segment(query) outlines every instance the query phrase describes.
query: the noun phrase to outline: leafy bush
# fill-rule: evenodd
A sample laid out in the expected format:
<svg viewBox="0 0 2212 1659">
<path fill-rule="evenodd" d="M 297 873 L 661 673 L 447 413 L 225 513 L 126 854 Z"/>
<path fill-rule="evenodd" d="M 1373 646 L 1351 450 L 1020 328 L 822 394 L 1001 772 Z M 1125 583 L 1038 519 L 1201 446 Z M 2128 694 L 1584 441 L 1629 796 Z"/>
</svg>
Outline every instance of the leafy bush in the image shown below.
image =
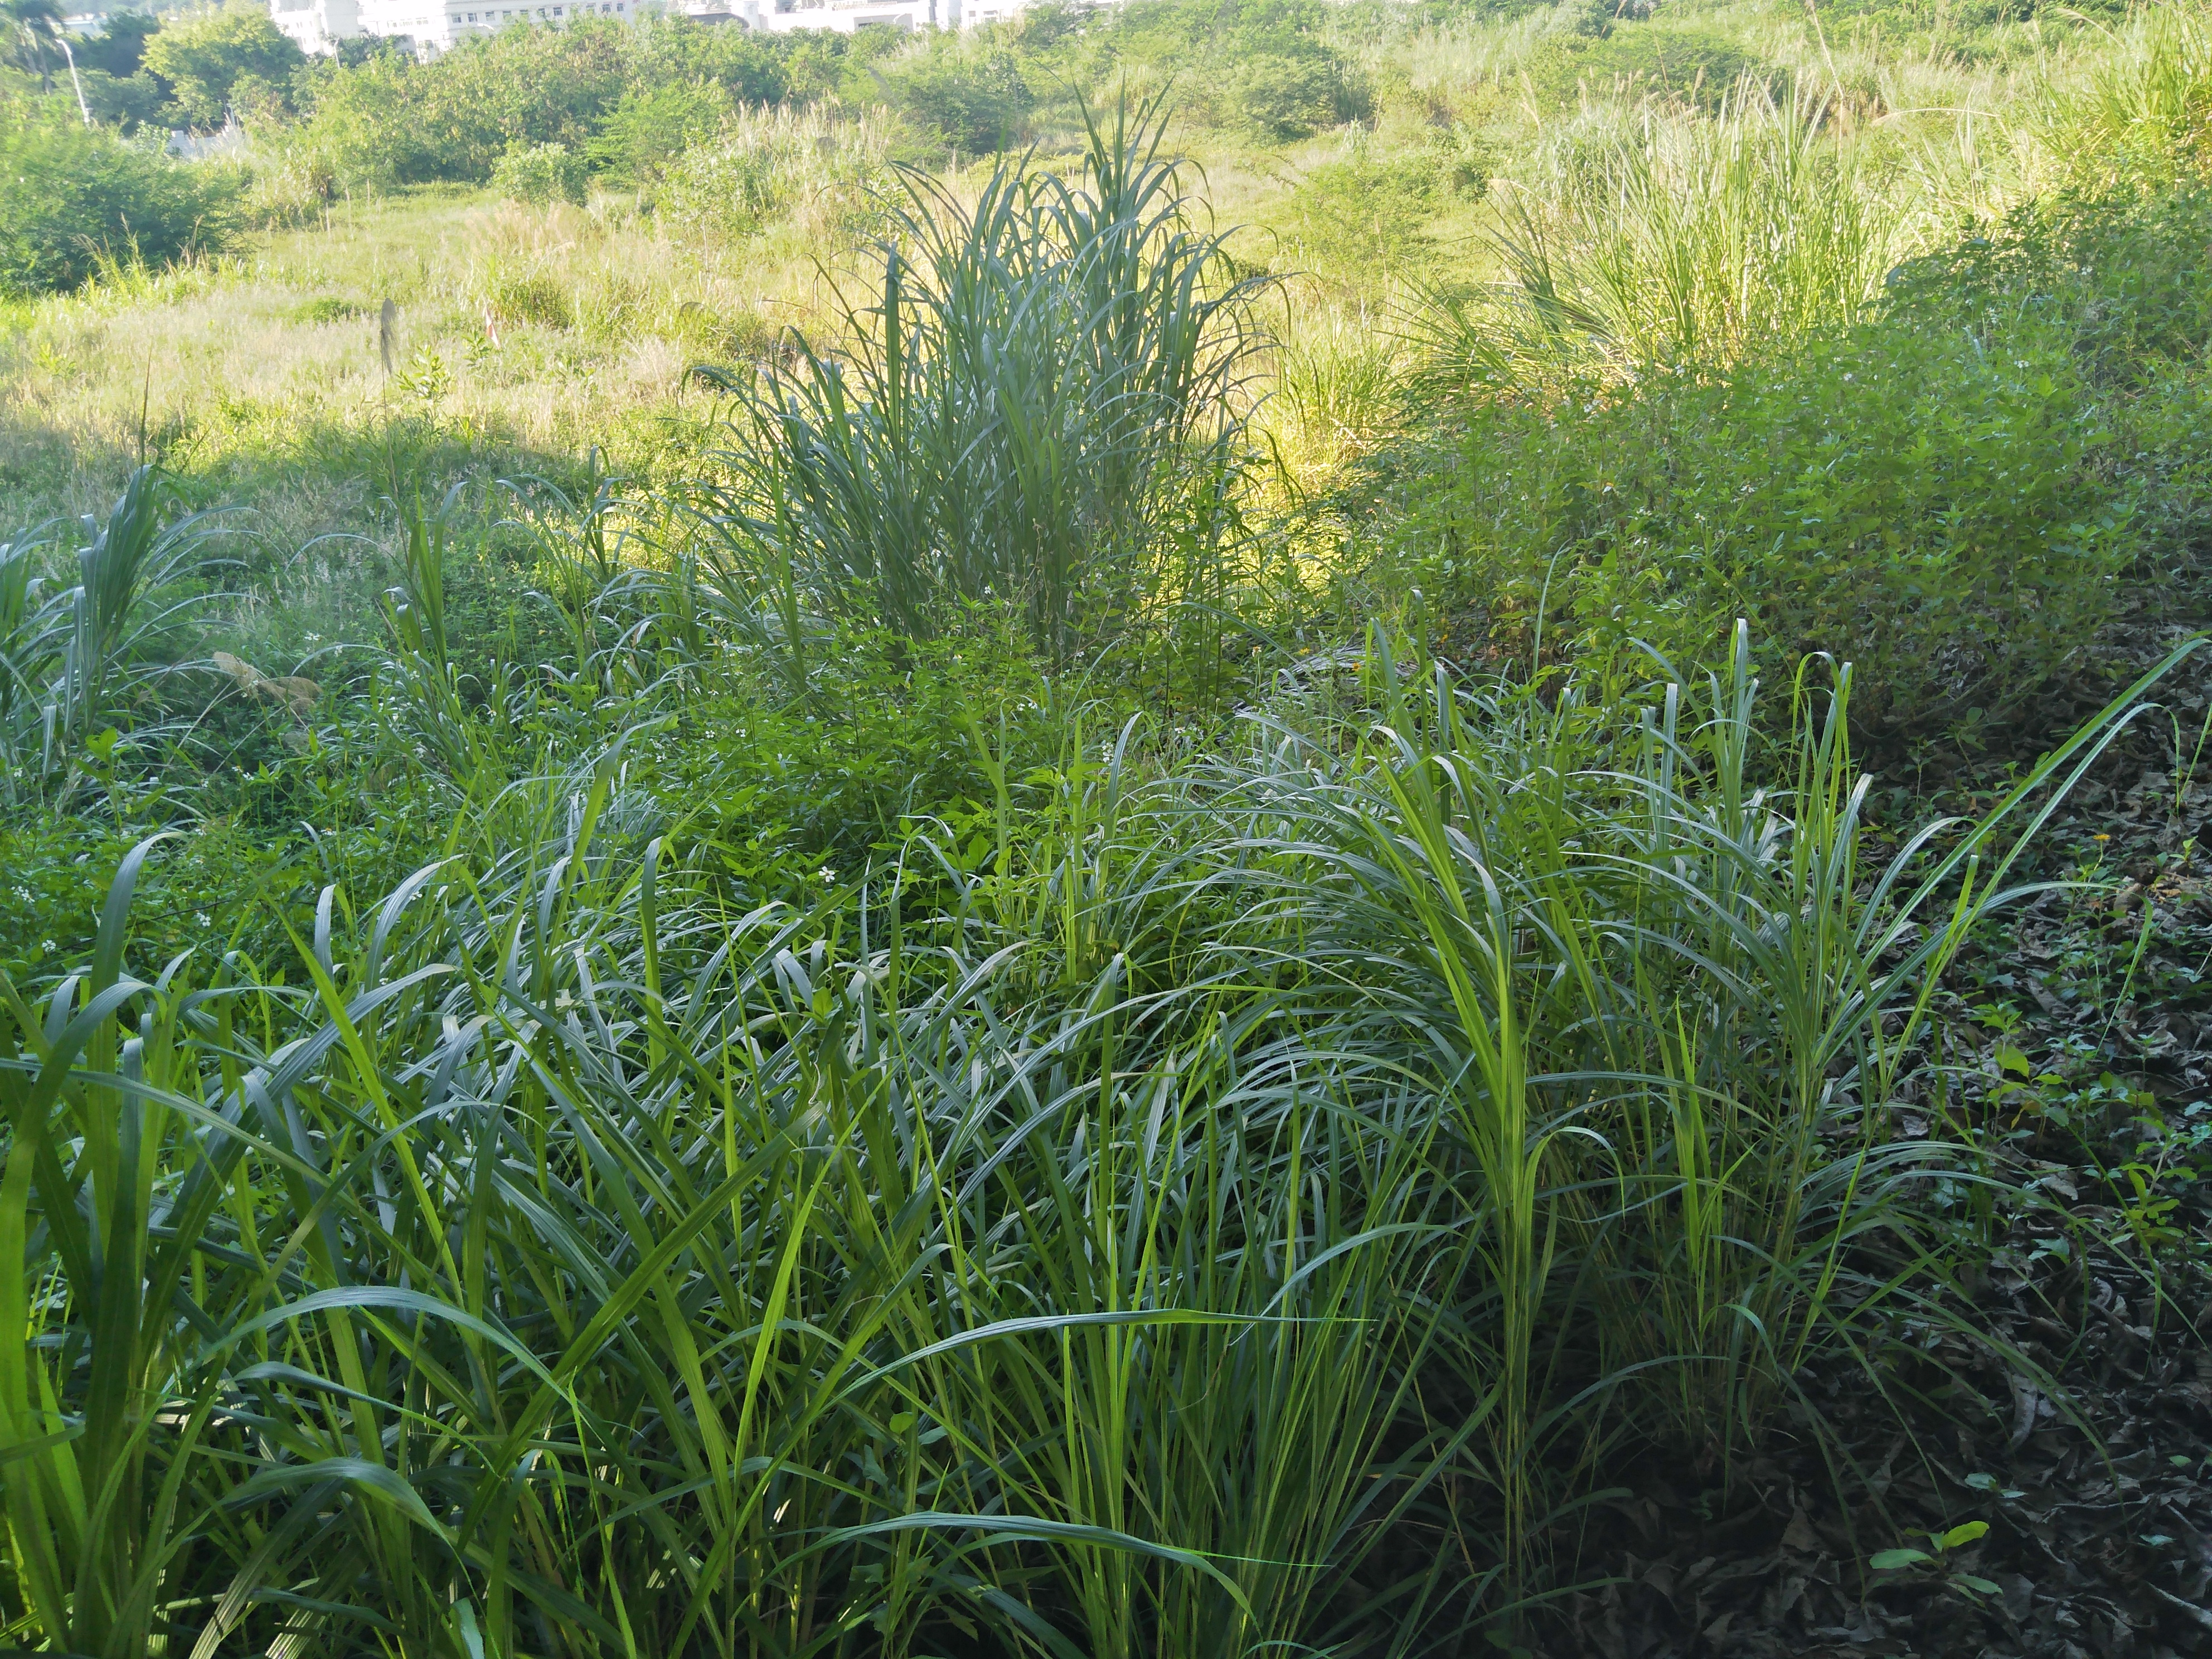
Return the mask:
<svg viewBox="0 0 2212 1659">
<path fill-rule="evenodd" d="M 1174 0 L 1133 0 L 1114 9 L 1090 32 L 1090 81 L 1097 86 L 1111 83 L 1114 66 L 1145 65 L 1154 85 L 1171 79 L 1193 111 L 1215 124 L 1272 142 L 1290 141 L 1370 113 L 1372 93 L 1361 72 L 1330 38 L 1333 9 L 1322 0 L 1224 0 L 1221 4 L 1187 5 Z"/>
<path fill-rule="evenodd" d="M 146 70 L 169 85 L 176 108 L 188 124 L 204 127 L 220 125 L 232 105 L 255 102 L 279 112 L 289 111 L 291 79 L 306 60 L 298 45 L 275 27 L 265 7 L 245 1 L 167 24 L 146 39 L 142 58 Z"/>
<path fill-rule="evenodd" d="M 149 14 L 128 10 L 114 10 L 101 19 L 100 33 L 79 40 L 73 46 L 79 71 L 95 71 L 118 79 L 131 76 L 143 68 L 148 42 L 163 27 L 161 19 Z"/>
<path fill-rule="evenodd" d="M 1457 204 L 1480 198 L 1487 184 L 1486 153 L 1474 135 L 1455 128 L 1438 142 L 1421 146 L 1385 145 L 1362 136 L 1340 156 L 1311 167 L 1299 182 L 1293 205 L 1305 256 L 1352 269 L 1419 265 L 1425 258 L 1424 233 L 1437 214 Z"/>
<path fill-rule="evenodd" d="M 493 166 L 491 183 L 494 190 L 510 199 L 541 207 L 556 202 L 580 203 L 584 199 L 587 174 L 582 157 L 573 155 L 565 143 L 542 143 L 507 153 Z"/>
<path fill-rule="evenodd" d="M 1572 107 L 1583 84 L 1601 89 L 1619 86 L 1632 96 L 1653 93 L 1717 112 L 1747 76 L 1769 85 L 1778 96 L 1787 93 L 1789 78 L 1726 37 L 1701 31 L 1646 25 L 1602 28 L 1552 37 L 1526 63 L 1528 82 L 1540 100 L 1554 107 Z"/>
<path fill-rule="evenodd" d="M 1019 140 L 1036 98 L 1011 53 L 963 51 L 957 43 L 939 47 L 933 43 L 871 68 L 885 100 L 918 129 L 971 156 L 1009 149 Z"/>
<path fill-rule="evenodd" d="M 1429 547 L 1425 590 L 1471 609 L 1494 644 L 1528 649 L 1543 604 L 1547 648 L 1628 663 L 1643 641 L 1680 664 L 1711 659 L 1741 614 L 1795 655 L 1824 649 L 1859 665 L 1859 715 L 1871 727 L 1898 732 L 1948 728 L 1969 736 L 2078 660 L 2124 599 L 2119 576 L 2191 559 L 2209 521 L 2206 467 L 2196 438 L 2211 390 L 2191 368 L 2212 338 L 2212 292 L 2197 258 L 2212 210 L 2199 198 L 2148 210 L 2129 202 L 2028 211 L 2001 232 L 1896 272 L 1880 316 L 1721 369 L 1650 372 L 1626 389 L 1595 379 L 1479 404 L 1409 489 L 1401 533 Z"/>
<path fill-rule="evenodd" d="M 1243 123 L 1261 137 L 1272 142 L 1291 142 L 1354 118 L 1363 106 L 1337 60 L 1319 49 L 1292 53 L 1277 52 L 1245 60 L 1236 69 L 1228 98 Z"/>
<path fill-rule="evenodd" d="M 834 91 L 854 53 L 875 49 L 846 36 L 767 35 L 705 27 L 682 17 L 640 17 L 634 22 L 587 15 L 562 28 L 509 28 L 471 40 L 428 63 L 385 51 L 347 55 L 313 64 L 299 79 L 307 118 L 287 143 L 317 154 L 340 180 L 380 188 L 434 179 L 483 180 L 503 154 L 556 143 L 629 182 L 647 183 L 685 140 L 709 131 L 735 109 Z"/>
<path fill-rule="evenodd" d="M 868 219 L 890 179 L 886 137 L 878 120 L 848 118 L 831 107 L 818 106 L 803 112 L 787 108 L 747 110 L 712 139 L 688 149 L 669 163 L 654 197 L 656 212 L 664 220 L 718 237 L 743 237 L 777 222 L 806 238 L 846 234 Z"/>
<path fill-rule="evenodd" d="M 29 118 L 0 110 L 0 291 L 26 294 L 78 286 L 106 259 L 158 264 L 222 246 L 230 231 L 243 180 L 234 173 L 220 167 L 179 163 L 101 131 L 86 131 L 72 118 Z"/>
<path fill-rule="evenodd" d="M 737 114 L 739 106 L 721 83 L 702 79 L 630 88 L 586 143 L 585 153 L 592 163 L 618 184 L 647 185 L 657 180 L 673 160 L 692 146 L 707 140 Z"/>
</svg>

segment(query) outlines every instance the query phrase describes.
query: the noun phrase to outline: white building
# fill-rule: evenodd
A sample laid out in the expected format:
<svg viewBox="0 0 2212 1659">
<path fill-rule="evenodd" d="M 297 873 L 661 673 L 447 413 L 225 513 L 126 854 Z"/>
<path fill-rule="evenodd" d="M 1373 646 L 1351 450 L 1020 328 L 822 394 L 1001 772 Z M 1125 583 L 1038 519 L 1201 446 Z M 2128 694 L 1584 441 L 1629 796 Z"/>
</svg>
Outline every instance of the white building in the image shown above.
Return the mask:
<svg viewBox="0 0 2212 1659">
<path fill-rule="evenodd" d="M 807 29 L 852 33 L 863 27 L 886 26 L 905 30 L 958 27 L 963 15 L 964 0 L 832 0 L 829 3 L 778 9 L 772 4 L 749 5 L 742 15 L 748 26 L 773 33 Z"/>
<path fill-rule="evenodd" d="M 411 40 L 420 52 L 439 52 L 471 35 L 535 21 L 560 25 L 589 14 L 626 18 L 642 9 L 636 0 L 551 0 L 545 3 L 450 3 L 450 0 L 270 0 L 272 22 L 310 53 L 331 53 L 341 40 L 368 35 Z"/>
<path fill-rule="evenodd" d="M 826 0 L 826 3 L 796 4 L 791 0 L 504 0 L 504 3 L 483 3 L 478 0 L 270 0 L 272 21 L 309 53 L 330 53 L 341 40 L 365 36 L 410 39 L 419 52 L 436 54 L 468 38 L 519 25 L 563 26 L 580 17 L 593 15 L 629 20 L 645 13 L 689 15 L 699 21 L 779 33 L 808 28 L 850 33 L 866 26 L 887 26 L 903 30 L 957 27 L 962 22 L 962 0 Z M 1011 15 L 1024 0 L 982 0 L 994 15 Z"/>
</svg>

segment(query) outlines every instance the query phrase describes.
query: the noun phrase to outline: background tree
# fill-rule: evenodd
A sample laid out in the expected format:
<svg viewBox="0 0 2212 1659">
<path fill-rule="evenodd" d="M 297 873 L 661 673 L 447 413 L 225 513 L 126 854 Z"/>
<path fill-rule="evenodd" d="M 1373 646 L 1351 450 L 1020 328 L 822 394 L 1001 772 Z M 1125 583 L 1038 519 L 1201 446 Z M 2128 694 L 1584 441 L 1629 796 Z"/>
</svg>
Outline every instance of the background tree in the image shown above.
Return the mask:
<svg viewBox="0 0 2212 1659">
<path fill-rule="evenodd" d="M 76 49 L 79 67 L 120 79 L 137 74 L 142 69 L 148 43 L 161 29 L 161 19 L 148 14 L 134 12 L 112 12 L 103 20 L 101 33 L 86 38 Z"/>
<path fill-rule="evenodd" d="M 145 42 L 144 67 L 171 84 L 175 109 L 192 125 L 218 125 L 244 92 L 252 105 L 289 109 L 292 78 L 307 59 L 299 46 L 274 26 L 264 9 L 249 3 L 236 3 L 162 28 Z"/>
<path fill-rule="evenodd" d="M 40 76 L 41 94 L 52 91 L 48 49 L 49 39 L 62 26 L 63 14 L 56 0 L 0 0 L 0 11 L 8 18 L 16 38 L 19 58 L 24 70 Z"/>
</svg>

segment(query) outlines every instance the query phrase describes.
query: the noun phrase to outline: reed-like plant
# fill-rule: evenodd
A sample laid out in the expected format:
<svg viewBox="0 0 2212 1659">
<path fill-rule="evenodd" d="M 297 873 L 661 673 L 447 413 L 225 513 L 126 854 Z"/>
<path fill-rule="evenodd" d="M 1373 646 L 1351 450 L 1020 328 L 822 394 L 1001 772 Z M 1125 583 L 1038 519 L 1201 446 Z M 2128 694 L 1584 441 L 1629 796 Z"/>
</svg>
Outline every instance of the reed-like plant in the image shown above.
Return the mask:
<svg viewBox="0 0 2212 1659">
<path fill-rule="evenodd" d="M 146 1652 L 603 1656 L 928 1652 L 967 1627 L 1037 1653 L 1249 1654 L 1364 1641 L 1405 1652 L 1531 1584 L 1546 1516 L 1625 1435 L 1743 1443 L 1801 1362 L 1944 1271 L 1917 1230 L 1912 1187 L 1950 1155 L 1888 1133 L 1893 1103 L 1928 1078 L 1922 1025 L 1936 975 L 1975 920 L 2007 899 L 2008 852 L 2138 703 L 2140 686 L 1936 855 L 1930 831 L 1869 882 L 1838 685 L 1808 704 L 1787 788 L 1761 790 L 1747 652 L 1728 681 L 1621 721 L 1577 696 L 1407 690 L 1376 651 L 1372 737 L 1277 716 L 1247 757 L 1133 786 L 1126 737 L 1102 762 L 1075 753 L 1044 830 L 976 874 L 886 875 L 839 908 L 728 915 L 667 844 L 622 842 L 619 748 L 503 857 L 428 865 L 373 908 L 325 890 L 290 976 L 238 957 L 137 968 L 127 919 L 150 842 L 123 862 L 89 962 L 33 999 L 0 981 L 0 1446 L 21 1632 L 55 1650 L 118 1659 Z"/>
<path fill-rule="evenodd" d="M 1163 154 L 1164 112 L 1121 106 L 1110 127 L 1089 116 L 1085 184 L 1008 161 L 993 173 L 971 207 L 914 171 L 883 244 L 880 302 L 849 309 L 835 348 L 795 337 L 792 365 L 723 378 L 738 399 L 737 441 L 720 457 L 733 483 L 707 490 L 709 546 L 732 586 L 766 596 L 768 611 L 789 637 L 803 609 L 928 636 L 947 627 L 963 605 L 991 600 L 1025 605 L 1039 646 L 1061 660 L 1112 637 L 1179 598 L 1212 598 L 1227 522 L 1222 500 L 1238 465 L 1237 388 L 1253 335 L 1247 309 L 1254 284 L 1226 276 L 1218 237 L 1193 228 L 1180 165 Z"/>
<path fill-rule="evenodd" d="M 1825 131 L 1827 109 L 1817 95 L 1795 88 L 1783 94 L 1749 77 L 1735 86 L 1711 119 L 1651 104 L 1632 113 L 1593 112 L 1562 127 L 1537 178 L 1503 186 L 1502 228 L 1495 242 L 1508 279 L 1496 289 L 1441 295 L 1415 314 L 1414 332 L 1428 349 L 1431 380 L 1449 386 L 1542 380 L 1566 367 L 1595 364 L 1628 371 L 1662 364 L 1728 362 L 1744 351 L 1848 322 L 1877 291 L 1883 274 L 1910 251 L 1918 216 L 1889 210 L 1862 178 L 1853 149 Z"/>
<path fill-rule="evenodd" d="M 0 547 L 0 742 L 8 742 L 13 753 L 14 715 L 34 704 L 43 689 L 44 673 L 58 648 L 59 634 L 52 606 L 48 603 L 50 584 L 44 564 L 56 530 L 49 524 L 20 533 Z"/>
<path fill-rule="evenodd" d="M 162 669 L 160 647 L 172 623 L 203 596 L 179 589 L 180 579 L 206 570 L 208 541 L 220 522 L 218 514 L 179 512 L 175 491 L 156 466 L 146 464 L 132 471 L 123 493 L 104 520 L 88 515 L 80 522 L 73 556 L 54 555 L 64 543 L 59 523 L 43 525 L 0 545 L 0 756 L 13 790 L 17 771 L 39 778 L 74 777 L 73 759 L 107 718 L 120 693 Z M 66 584 L 67 563 L 73 562 L 76 582 Z"/>
<path fill-rule="evenodd" d="M 204 544 L 216 520 L 202 513 L 172 517 L 175 494 L 157 467 L 149 464 L 134 469 L 121 495 L 104 521 L 87 518 L 77 556 L 79 583 L 72 596 L 72 615 L 61 691 L 64 730 L 81 738 L 104 712 L 106 696 L 128 665 L 132 648 L 193 600 L 187 595 L 149 616 L 141 613 L 142 600 L 204 559 Z"/>
</svg>

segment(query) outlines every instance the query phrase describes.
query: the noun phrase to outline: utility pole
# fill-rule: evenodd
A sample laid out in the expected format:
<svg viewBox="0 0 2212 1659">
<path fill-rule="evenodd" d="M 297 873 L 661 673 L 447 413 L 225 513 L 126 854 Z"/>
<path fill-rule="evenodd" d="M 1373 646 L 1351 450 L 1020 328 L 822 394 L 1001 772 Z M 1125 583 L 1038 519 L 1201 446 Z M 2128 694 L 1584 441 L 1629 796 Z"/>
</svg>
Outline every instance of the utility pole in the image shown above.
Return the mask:
<svg viewBox="0 0 2212 1659">
<path fill-rule="evenodd" d="M 70 73 L 83 124 L 88 130 L 95 125 L 84 95 L 82 86 L 75 64 L 73 52 L 67 40 L 64 26 L 50 19 L 49 26 L 63 52 Z"/>
</svg>

